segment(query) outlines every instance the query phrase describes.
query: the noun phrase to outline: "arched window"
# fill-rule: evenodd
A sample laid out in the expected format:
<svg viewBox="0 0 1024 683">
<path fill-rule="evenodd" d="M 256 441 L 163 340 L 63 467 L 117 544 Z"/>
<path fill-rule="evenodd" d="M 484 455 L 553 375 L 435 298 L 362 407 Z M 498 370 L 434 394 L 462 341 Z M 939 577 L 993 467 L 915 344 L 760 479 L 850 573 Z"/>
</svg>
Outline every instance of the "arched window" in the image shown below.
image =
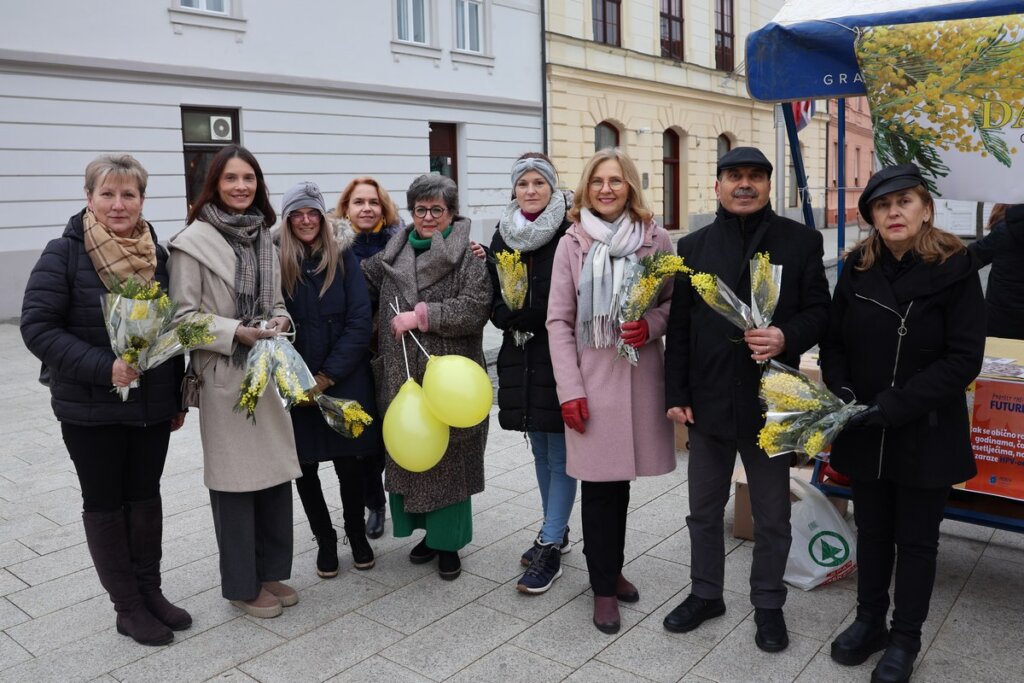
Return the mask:
<svg viewBox="0 0 1024 683">
<path fill-rule="evenodd" d="M 670 129 L 663 132 L 663 179 L 664 183 L 663 200 L 663 227 L 667 230 L 674 230 L 679 229 L 680 213 L 679 209 L 680 155 L 679 135 Z"/>
<path fill-rule="evenodd" d="M 717 158 L 719 159 L 731 150 L 732 145 L 731 141 L 727 135 L 723 134 L 717 137 Z"/>
<path fill-rule="evenodd" d="M 617 147 L 619 144 L 619 132 L 614 126 L 606 122 L 600 122 L 595 128 L 595 151 L 599 151 L 606 148 Z"/>
</svg>

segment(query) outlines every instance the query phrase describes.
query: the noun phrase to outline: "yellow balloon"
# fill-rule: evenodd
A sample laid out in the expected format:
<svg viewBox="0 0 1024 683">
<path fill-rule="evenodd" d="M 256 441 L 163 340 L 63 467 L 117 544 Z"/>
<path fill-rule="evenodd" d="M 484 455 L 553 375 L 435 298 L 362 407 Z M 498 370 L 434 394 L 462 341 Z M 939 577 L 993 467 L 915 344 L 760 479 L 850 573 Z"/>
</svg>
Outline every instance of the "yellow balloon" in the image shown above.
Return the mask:
<svg viewBox="0 0 1024 683">
<path fill-rule="evenodd" d="M 384 443 L 391 458 L 402 468 L 412 472 L 423 472 L 435 466 L 441 459 L 447 449 L 449 441 L 449 427 L 437 419 L 430 410 L 422 388 L 416 381 L 410 378 L 404 383 L 386 411 L 382 425 Z"/>
<path fill-rule="evenodd" d="M 472 359 L 458 355 L 434 356 L 428 360 L 423 380 L 423 390 L 430 408 L 439 420 L 452 427 L 465 428 L 475 426 L 487 418 L 493 402 L 493 387 L 485 370 Z"/>
</svg>

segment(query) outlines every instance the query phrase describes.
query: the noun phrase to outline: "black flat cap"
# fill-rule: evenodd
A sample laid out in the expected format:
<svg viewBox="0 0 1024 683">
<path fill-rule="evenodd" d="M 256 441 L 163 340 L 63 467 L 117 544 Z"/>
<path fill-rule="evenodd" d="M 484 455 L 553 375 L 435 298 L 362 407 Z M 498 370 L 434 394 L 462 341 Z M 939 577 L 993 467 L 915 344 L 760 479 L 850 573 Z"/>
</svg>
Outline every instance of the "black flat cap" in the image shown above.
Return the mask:
<svg viewBox="0 0 1024 683">
<path fill-rule="evenodd" d="M 870 177 L 858 201 L 858 209 L 863 219 L 873 226 L 873 219 L 871 214 L 870 205 L 873 200 L 890 193 L 914 187 L 919 185 L 926 186 L 926 182 L 915 164 L 902 164 L 881 169 Z"/>
<path fill-rule="evenodd" d="M 765 169 L 770 177 L 774 167 L 759 149 L 752 147 L 736 147 L 725 154 L 719 159 L 717 164 L 716 175 L 720 176 L 722 171 L 729 168 L 748 166 L 756 167 Z"/>
</svg>

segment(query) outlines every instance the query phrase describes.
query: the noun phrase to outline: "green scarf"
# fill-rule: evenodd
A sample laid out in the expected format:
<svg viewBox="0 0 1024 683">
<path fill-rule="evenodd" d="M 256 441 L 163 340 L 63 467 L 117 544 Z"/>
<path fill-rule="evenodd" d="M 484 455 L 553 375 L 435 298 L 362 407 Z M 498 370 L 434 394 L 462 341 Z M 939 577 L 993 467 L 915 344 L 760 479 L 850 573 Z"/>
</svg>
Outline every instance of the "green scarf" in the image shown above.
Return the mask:
<svg viewBox="0 0 1024 683">
<path fill-rule="evenodd" d="M 429 250 L 432 243 L 432 238 L 420 238 L 414 227 L 409 234 L 408 242 L 418 254 Z M 447 239 L 453 228 L 453 224 L 450 224 L 441 234 L 443 239 Z"/>
</svg>

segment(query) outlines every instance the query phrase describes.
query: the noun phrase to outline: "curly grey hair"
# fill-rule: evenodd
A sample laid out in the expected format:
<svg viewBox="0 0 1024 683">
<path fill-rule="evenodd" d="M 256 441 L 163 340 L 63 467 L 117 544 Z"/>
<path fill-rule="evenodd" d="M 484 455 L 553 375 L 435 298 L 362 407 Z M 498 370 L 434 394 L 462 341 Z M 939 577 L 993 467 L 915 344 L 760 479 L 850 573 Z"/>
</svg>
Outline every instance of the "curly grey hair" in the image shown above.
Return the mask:
<svg viewBox="0 0 1024 683">
<path fill-rule="evenodd" d="M 447 207 L 450 215 L 455 216 L 458 212 L 458 192 L 456 183 L 448 177 L 437 174 L 425 174 L 414 179 L 407 191 L 407 209 L 412 212 L 417 201 L 432 199 L 442 199 Z"/>
</svg>

